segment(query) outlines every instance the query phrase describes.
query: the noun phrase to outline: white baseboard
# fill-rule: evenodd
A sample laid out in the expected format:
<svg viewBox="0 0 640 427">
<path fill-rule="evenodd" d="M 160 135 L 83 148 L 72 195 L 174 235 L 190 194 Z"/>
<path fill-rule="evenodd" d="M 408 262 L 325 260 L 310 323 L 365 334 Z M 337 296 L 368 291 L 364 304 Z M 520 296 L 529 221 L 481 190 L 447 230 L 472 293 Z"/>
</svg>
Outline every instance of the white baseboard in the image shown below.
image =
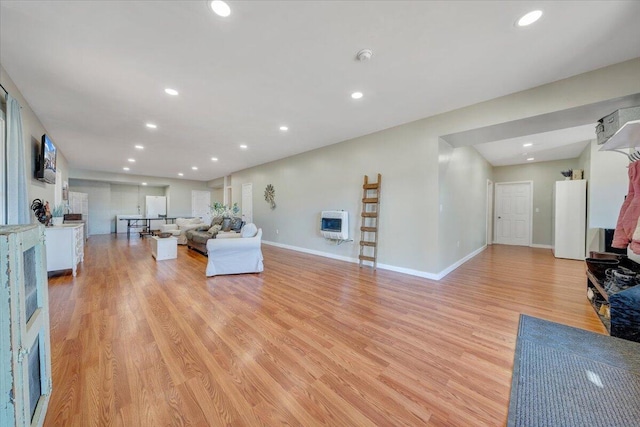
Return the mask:
<svg viewBox="0 0 640 427">
<path fill-rule="evenodd" d="M 353 263 L 358 263 L 358 259 L 329 253 L 310 249 L 290 245 L 263 240 L 262 239 L 262 243 L 273 246 L 296 251 L 324 257 Z"/>
<path fill-rule="evenodd" d="M 488 246 L 484 245 L 484 246 L 466 256 L 437 274 L 408 268 L 378 263 L 377 266 L 382 269 L 406 274 L 437 281 L 441 279 L 464 263 L 484 250 Z M 273 246 L 300 252 L 357 264 L 360 261 L 356 258 L 348 257 L 320 251 L 299 247 L 270 241 L 262 240 L 262 243 Z"/>
<path fill-rule="evenodd" d="M 445 269 L 438 273 L 438 278 L 434 280 L 439 280 L 441 279 L 456 269 L 460 266 L 480 253 L 486 249 L 487 245 L 486 244 L 481 247 L 459 260 Z"/>
<path fill-rule="evenodd" d="M 535 244 L 531 244 L 530 247 L 535 248 L 549 249 L 553 249 L 553 246 L 549 245 Z"/>
</svg>

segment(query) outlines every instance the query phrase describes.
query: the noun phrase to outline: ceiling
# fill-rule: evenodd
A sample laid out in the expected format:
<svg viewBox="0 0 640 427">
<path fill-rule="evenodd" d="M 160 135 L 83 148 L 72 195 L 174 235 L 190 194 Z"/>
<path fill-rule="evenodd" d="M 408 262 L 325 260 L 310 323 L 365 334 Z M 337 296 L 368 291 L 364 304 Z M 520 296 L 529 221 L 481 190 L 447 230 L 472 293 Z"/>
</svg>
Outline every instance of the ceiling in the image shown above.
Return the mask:
<svg viewBox="0 0 640 427">
<path fill-rule="evenodd" d="M 297 1 L 228 1 L 233 14 L 225 19 L 211 13 L 205 1 L 0 1 L 0 62 L 63 152 L 71 168 L 123 173 L 123 167 L 130 167 L 129 174 L 176 178 L 181 171 L 185 179 L 210 180 L 242 169 L 537 86 L 640 56 L 640 1 L 454 1 Z M 545 15 L 530 27 L 518 28 L 513 24 L 522 14 L 540 8 Z M 355 55 L 362 48 L 371 48 L 374 56 L 367 62 L 356 61 Z M 494 151 L 513 149 L 521 140 L 502 141 Z M 364 93 L 363 99 L 353 100 L 349 95 L 356 90 Z M 176 88 L 180 95 L 171 97 L 163 89 Z M 145 123 L 156 123 L 157 129 L 146 129 Z M 286 133 L 278 129 L 283 125 L 290 127 Z"/>
<path fill-rule="evenodd" d="M 493 166 L 502 166 L 518 164 L 576 158 L 580 155 L 591 140 L 595 139 L 595 124 L 582 126 L 512 138 L 474 145 L 478 152 Z"/>
</svg>

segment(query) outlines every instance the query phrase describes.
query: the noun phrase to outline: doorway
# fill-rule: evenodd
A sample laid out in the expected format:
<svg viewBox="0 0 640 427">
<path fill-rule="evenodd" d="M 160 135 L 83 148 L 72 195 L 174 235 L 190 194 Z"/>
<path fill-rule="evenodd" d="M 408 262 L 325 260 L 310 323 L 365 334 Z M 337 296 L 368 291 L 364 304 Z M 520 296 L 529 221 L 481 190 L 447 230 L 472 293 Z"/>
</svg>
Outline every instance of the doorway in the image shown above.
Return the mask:
<svg viewBox="0 0 640 427">
<path fill-rule="evenodd" d="M 531 246 L 532 226 L 532 199 L 533 181 L 525 181 L 521 182 L 495 183 L 495 220 L 496 236 L 495 243 L 501 244 L 527 246 Z"/>
<path fill-rule="evenodd" d="M 210 191 L 192 190 L 192 211 L 191 215 L 194 217 L 198 217 L 202 218 L 203 222 L 207 223 L 211 223 L 211 195 Z"/>
<path fill-rule="evenodd" d="M 487 180 L 487 200 L 486 223 L 486 244 L 489 245 L 493 244 L 493 234 L 494 234 L 493 230 L 494 196 L 494 185 L 491 180 Z"/>
<path fill-rule="evenodd" d="M 242 218 L 245 223 L 253 223 L 252 210 L 252 183 L 243 183 L 242 186 Z"/>
</svg>

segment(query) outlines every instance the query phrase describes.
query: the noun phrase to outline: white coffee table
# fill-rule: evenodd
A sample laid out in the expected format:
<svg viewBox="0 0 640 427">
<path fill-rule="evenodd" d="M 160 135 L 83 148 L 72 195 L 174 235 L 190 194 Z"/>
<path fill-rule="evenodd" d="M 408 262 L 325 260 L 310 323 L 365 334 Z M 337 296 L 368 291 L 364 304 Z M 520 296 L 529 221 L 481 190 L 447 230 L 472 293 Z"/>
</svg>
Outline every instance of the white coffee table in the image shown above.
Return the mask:
<svg viewBox="0 0 640 427">
<path fill-rule="evenodd" d="M 161 238 L 157 236 L 152 236 L 150 241 L 151 247 L 152 255 L 157 261 L 177 258 L 177 243 L 178 239 L 174 237 Z"/>
</svg>

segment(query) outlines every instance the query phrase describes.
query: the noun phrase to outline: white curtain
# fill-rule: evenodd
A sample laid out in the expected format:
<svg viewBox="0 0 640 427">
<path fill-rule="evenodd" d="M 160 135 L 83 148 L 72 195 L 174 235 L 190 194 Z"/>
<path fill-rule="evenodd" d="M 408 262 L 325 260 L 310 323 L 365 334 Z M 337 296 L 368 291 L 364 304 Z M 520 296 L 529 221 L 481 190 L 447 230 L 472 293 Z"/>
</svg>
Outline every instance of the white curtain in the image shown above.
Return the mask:
<svg viewBox="0 0 640 427">
<path fill-rule="evenodd" d="M 6 146 L 5 142 L 6 132 L 6 123 L 4 111 L 0 110 L 0 155 L 1 153 L 0 162 L 0 225 L 6 225 L 6 206 L 7 202 L 6 193 Z"/>
<path fill-rule="evenodd" d="M 23 135 L 23 130 L 21 112 L 21 108 L 17 100 L 7 94 L 6 98 L 7 102 L 6 139 L 6 159 L 7 207 L 7 224 L 30 224 L 30 204 L 28 200 L 27 185 L 27 177 L 25 163 L 25 149 Z"/>
</svg>

